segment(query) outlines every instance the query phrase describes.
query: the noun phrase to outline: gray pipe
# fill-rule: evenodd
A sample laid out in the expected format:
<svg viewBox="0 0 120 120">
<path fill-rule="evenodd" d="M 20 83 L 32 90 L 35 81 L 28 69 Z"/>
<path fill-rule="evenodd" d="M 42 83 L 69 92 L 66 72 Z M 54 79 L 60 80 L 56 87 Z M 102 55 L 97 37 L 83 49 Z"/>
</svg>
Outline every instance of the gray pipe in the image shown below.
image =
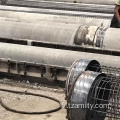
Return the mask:
<svg viewBox="0 0 120 120">
<path fill-rule="evenodd" d="M 40 23 L 31 23 L 31 24 L 23 22 L 18 22 L 4 21 L 0 21 L 0 37 L 3 38 L 12 38 L 17 40 L 18 39 L 28 40 L 35 41 L 39 41 L 61 44 L 67 44 L 71 45 L 73 44 L 76 33 L 79 27 L 79 25 L 69 24 L 57 23 L 49 22 L 45 22 L 41 21 Z"/>
<path fill-rule="evenodd" d="M 120 50 L 120 29 L 110 28 L 106 31 L 105 36 L 103 42 L 103 47 L 106 48 L 117 50 Z"/>
<path fill-rule="evenodd" d="M 120 62 L 119 64 L 120 58 L 120 57 L 114 56 L 104 55 L 88 53 L 83 52 L 79 52 L 63 50 L 52 49 L 48 48 L 38 47 L 29 46 L 19 45 L 4 43 L 0 43 L 0 58 L 15 60 L 19 62 L 22 61 L 30 62 L 35 63 L 39 63 L 53 65 L 66 67 L 70 67 L 75 60 L 80 59 L 93 59 L 97 60 L 103 65 L 105 65 L 115 67 L 120 67 Z"/>
<path fill-rule="evenodd" d="M 6 21 L 2 21 L 1 19 L 0 24 L 0 31 L 1 29 L 0 36 L 1 38 L 5 38 L 18 40 L 31 41 L 35 41 L 47 43 L 56 44 L 70 45 L 75 46 L 73 45 L 87 46 L 100 47 L 104 49 L 117 50 L 115 51 L 119 50 L 120 52 L 120 48 L 119 44 L 120 42 L 119 37 L 120 39 L 119 32 L 120 30 L 118 29 L 109 28 L 104 30 L 104 26 L 102 30 L 101 30 L 101 26 L 100 28 L 97 26 L 83 26 L 76 24 L 66 24 L 62 23 L 44 22 L 42 21 L 38 23 L 30 23 L 22 22 Z M 101 35 L 101 31 L 102 32 L 103 36 L 99 36 L 99 34 Z"/>
<path fill-rule="evenodd" d="M 110 26 L 111 19 L 102 19 L 94 18 L 82 17 L 66 16 L 61 15 L 60 17 L 60 15 L 56 15 L 42 14 L 21 12 L 8 11 L 4 11 L 0 10 L 0 17 L 1 17 L 0 19 L 7 20 L 9 19 L 9 21 L 20 21 L 33 22 L 37 23 L 35 22 L 39 23 L 38 22 L 40 23 L 42 21 L 54 22 L 75 24 L 84 25 L 84 24 L 86 25 L 101 26 L 102 23 L 105 27 Z"/>
<path fill-rule="evenodd" d="M 41 1 L 49 1 L 62 2 L 73 2 L 71 3 L 75 2 L 80 3 L 95 4 L 102 4 L 105 5 L 103 4 L 114 5 L 115 4 L 115 0 L 106 0 L 108 1 L 102 0 L 38 0 Z M 30 0 L 26 0 L 24 1 L 28 1 Z M 33 0 L 31 1 L 35 1 L 37 0 Z"/>
<path fill-rule="evenodd" d="M 107 19 L 111 19 L 113 15 L 114 14 L 105 14 L 99 13 L 85 12 L 73 11 L 59 10 L 48 9 L 36 8 L 22 7 L 10 6 L 0 5 L 0 10 L 5 11 L 9 11 L 22 12 L 33 13 L 46 14 L 59 15 L 70 16 L 85 17 L 83 16 L 87 17 L 98 18 Z"/>
<path fill-rule="evenodd" d="M 112 5 L 106 5 L 90 4 L 85 4 L 75 3 L 77 4 L 71 3 L 58 2 L 44 1 L 46 2 L 42 1 L 28 1 L 18 0 L 20 1 L 16 0 L 8 0 L 5 2 L 5 5 L 7 5 L 19 6 L 30 7 L 41 8 L 54 9 L 65 10 L 80 11 L 80 12 L 82 11 L 86 12 L 87 11 L 93 12 L 108 13 L 113 13 L 114 11 L 114 6 Z"/>
<path fill-rule="evenodd" d="M 97 1 L 99 0 L 58 0 L 56 1 L 59 2 L 74 2 L 81 3 L 94 4 L 101 4 L 105 5 L 103 4 L 110 5 L 114 5 L 115 4 L 115 0 L 106 0 L 108 1 L 102 0 Z M 55 1 L 57 0 L 49 0 L 50 1 Z M 44 1 L 48 1 L 48 0 L 44 0 Z"/>
<path fill-rule="evenodd" d="M 99 27 L 98 29 L 94 26 L 89 26 L 83 25 L 85 26 L 80 27 L 80 29 L 78 29 L 77 34 L 78 37 L 76 38 L 74 42 L 75 42 L 76 45 L 88 45 L 96 47 L 101 47 L 103 49 L 107 49 L 111 50 L 120 51 L 120 29 L 114 28 L 104 28 L 104 26 Z"/>
</svg>

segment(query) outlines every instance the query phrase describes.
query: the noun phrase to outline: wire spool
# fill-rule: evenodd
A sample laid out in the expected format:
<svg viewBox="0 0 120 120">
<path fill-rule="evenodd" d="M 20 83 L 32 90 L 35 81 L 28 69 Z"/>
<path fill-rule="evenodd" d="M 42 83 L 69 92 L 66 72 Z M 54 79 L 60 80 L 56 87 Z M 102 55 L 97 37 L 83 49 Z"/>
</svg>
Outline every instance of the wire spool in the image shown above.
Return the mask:
<svg viewBox="0 0 120 120">
<path fill-rule="evenodd" d="M 73 63 L 68 73 L 67 79 L 66 82 L 66 96 L 68 96 L 70 88 L 74 82 L 78 75 L 84 71 L 88 71 L 87 70 L 91 71 L 95 71 L 99 72 L 100 70 L 100 63 L 99 62 L 95 60 L 91 60 L 81 59 L 82 60 L 78 60 Z"/>
<path fill-rule="evenodd" d="M 91 88 L 91 87 L 95 80 L 96 81 L 100 79 L 98 78 L 104 77 L 105 79 L 106 75 L 101 73 L 90 71 L 82 71 L 84 72 L 80 73 L 76 79 L 75 83 L 74 81 L 73 90 L 72 88 L 71 93 L 68 100 L 67 101 L 67 118 L 70 120 L 89 120 L 87 119 L 92 120 L 94 119 L 90 119 L 87 115 L 89 110 L 88 110 L 85 108 L 88 103 L 88 97 L 90 94 L 90 92 L 89 92 Z M 94 120 L 96 120 L 95 118 Z"/>
</svg>

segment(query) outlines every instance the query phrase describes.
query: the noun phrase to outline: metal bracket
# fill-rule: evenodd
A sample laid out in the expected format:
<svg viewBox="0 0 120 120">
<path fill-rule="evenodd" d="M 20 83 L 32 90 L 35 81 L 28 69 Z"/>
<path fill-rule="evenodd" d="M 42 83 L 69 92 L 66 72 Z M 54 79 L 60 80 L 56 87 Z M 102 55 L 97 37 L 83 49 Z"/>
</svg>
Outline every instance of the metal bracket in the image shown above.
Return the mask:
<svg viewBox="0 0 120 120">
<path fill-rule="evenodd" d="M 24 76 L 28 75 L 27 74 L 27 63 L 25 61 L 24 66 Z"/>
<path fill-rule="evenodd" d="M 10 73 L 10 67 L 11 61 L 9 59 L 7 63 L 8 65 L 8 73 Z"/>
</svg>

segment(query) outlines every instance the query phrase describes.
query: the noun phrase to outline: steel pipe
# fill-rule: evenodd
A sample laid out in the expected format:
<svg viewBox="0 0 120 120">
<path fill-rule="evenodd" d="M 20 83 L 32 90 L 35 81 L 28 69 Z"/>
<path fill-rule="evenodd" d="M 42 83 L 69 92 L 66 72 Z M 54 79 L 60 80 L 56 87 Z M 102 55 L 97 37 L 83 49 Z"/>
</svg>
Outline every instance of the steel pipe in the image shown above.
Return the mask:
<svg viewBox="0 0 120 120">
<path fill-rule="evenodd" d="M 97 4 L 110 5 L 114 5 L 115 4 L 115 0 L 106 0 L 108 1 L 101 0 L 97 1 L 99 0 L 56 0 L 58 1 L 54 0 L 38 0 L 41 1 L 49 1 L 62 2 L 66 2 L 79 3 L 93 4 Z M 37 0 L 33 0 L 31 1 L 35 1 Z M 27 1 L 29 0 L 25 0 Z"/>
<path fill-rule="evenodd" d="M 84 47 L 85 46 L 98 47 L 102 48 L 106 50 L 120 51 L 119 42 L 119 29 L 112 28 L 108 28 L 93 26 L 89 26 L 83 25 L 83 26 L 72 24 L 55 23 L 51 22 L 45 22 L 41 21 L 40 23 L 27 23 L 23 22 L 5 21 L 0 21 L 0 30 L 1 30 L 0 34 L 0 38 L 8 39 L 9 42 L 9 39 L 15 39 L 15 41 L 19 41 L 20 40 L 28 42 L 29 45 L 32 45 L 32 42 L 41 42 L 51 44 L 65 45 L 72 46 L 77 46 L 79 45 Z M 0 39 L 0 41 L 3 41 L 4 43 L 3 39 Z M 114 37 L 115 35 L 116 37 L 116 38 Z M 114 46 L 113 44 L 114 42 Z"/>
<path fill-rule="evenodd" d="M 102 44 L 104 48 L 105 48 L 113 49 L 120 50 L 120 36 L 119 32 L 120 34 L 120 29 L 110 28 L 106 31 L 103 42 L 103 44 Z"/>
<path fill-rule="evenodd" d="M 28 1 L 18 0 L 20 1 L 14 0 L 7 0 L 7 1 L 3 3 L 6 5 L 18 6 L 29 7 L 41 8 L 50 9 L 54 9 L 65 10 L 80 11 L 80 12 L 82 11 L 86 12 L 87 11 L 93 12 L 108 13 L 113 13 L 114 11 L 114 6 L 110 5 L 101 5 L 93 4 L 89 4 L 75 3 L 77 4 L 71 3 L 58 2 L 44 1 Z"/>
<path fill-rule="evenodd" d="M 38 22 L 40 23 L 42 21 L 53 22 L 73 24 L 86 25 L 101 26 L 102 23 L 104 25 L 102 26 L 108 27 L 106 26 L 110 26 L 111 19 L 100 19 L 96 18 L 80 17 L 70 16 L 56 15 L 42 14 L 21 12 L 8 11 L 4 11 L 0 10 L 0 19 L 2 20 L 9 21 L 7 20 L 12 21 L 18 21 L 33 22 L 38 23 Z"/>
<path fill-rule="evenodd" d="M 74 38 L 76 34 L 76 32 L 79 27 L 78 25 L 70 24 L 57 23 L 51 22 L 45 22 L 41 21 L 40 23 L 31 23 L 31 24 L 23 22 L 0 21 L 0 30 L 1 28 L 0 37 L 3 38 L 13 38 L 17 40 L 17 39 L 33 41 L 40 41 L 62 44 L 67 44 L 72 45 L 74 41 Z"/>
<path fill-rule="evenodd" d="M 57 15 L 72 16 L 83 17 L 84 16 L 88 17 L 92 17 L 106 19 L 111 19 L 113 15 L 114 14 L 108 14 L 96 13 L 86 12 L 72 11 L 60 10 L 46 9 L 38 8 L 34 8 L 22 7 L 10 6 L 0 5 L 0 10 L 5 11 L 10 11 L 23 12 L 32 13 L 47 14 Z"/>
<path fill-rule="evenodd" d="M 104 48 L 102 49 L 106 49 L 117 50 L 115 51 L 120 50 L 120 45 L 119 47 L 120 42 L 119 38 L 120 38 L 119 34 L 120 30 L 115 28 L 107 28 L 101 27 L 96 30 L 94 29 L 97 29 L 93 26 L 82 26 L 78 31 L 78 33 L 77 31 L 79 37 L 77 38 L 79 39 L 75 39 L 75 44 L 79 45 L 83 44 L 85 45 L 89 45 Z"/>
<path fill-rule="evenodd" d="M 105 55 L 95 54 L 91 53 L 79 52 L 64 50 L 53 49 L 40 47 L 27 46 L 23 45 L 18 45 L 6 43 L 0 43 L 0 58 L 2 58 L 19 61 L 34 63 L 39 63 L 52 65 L 66 67 L 66 68 L 71 66 L 74 61 L 78 59 L 90 59 L 94 58 L 94 59 L 99 61 L 100 63 L 100 64 L 109 66 L 118 67 L 120 66 L 119 61 L 120 61 L 120 57 L 114 56 Z"/>
</svg>

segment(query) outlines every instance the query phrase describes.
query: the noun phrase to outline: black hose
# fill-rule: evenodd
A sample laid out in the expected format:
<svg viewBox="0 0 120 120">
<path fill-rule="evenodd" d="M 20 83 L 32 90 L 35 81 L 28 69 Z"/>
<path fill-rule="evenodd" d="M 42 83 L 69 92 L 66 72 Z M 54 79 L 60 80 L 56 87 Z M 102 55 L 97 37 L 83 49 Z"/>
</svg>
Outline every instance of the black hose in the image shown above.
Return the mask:
<svg viewBox="0 0 120 120">
<path fill-rule="evenodd" d="M 0 91 L 3 91 L 17 94 L 22 94 L 35 96 L 42 97 L 52 100 L 58 103 L 59 103 L 59 107 L 51 110 L 40 112 L 29 112 L 16 110 L 11 108 L 4 104 L 4 103 L 0 97 L 0 103 L 6 110 L 17 113 L 24 114 L 46 114 L 58 111 L 59 110 L 62 108 L 61 102 L 60 101 L 56 99 L 45 95 L 32 93 L 28 92 L 24 92 L 11 90 L 1 89 L 0 87 Z"/>
</svg>

